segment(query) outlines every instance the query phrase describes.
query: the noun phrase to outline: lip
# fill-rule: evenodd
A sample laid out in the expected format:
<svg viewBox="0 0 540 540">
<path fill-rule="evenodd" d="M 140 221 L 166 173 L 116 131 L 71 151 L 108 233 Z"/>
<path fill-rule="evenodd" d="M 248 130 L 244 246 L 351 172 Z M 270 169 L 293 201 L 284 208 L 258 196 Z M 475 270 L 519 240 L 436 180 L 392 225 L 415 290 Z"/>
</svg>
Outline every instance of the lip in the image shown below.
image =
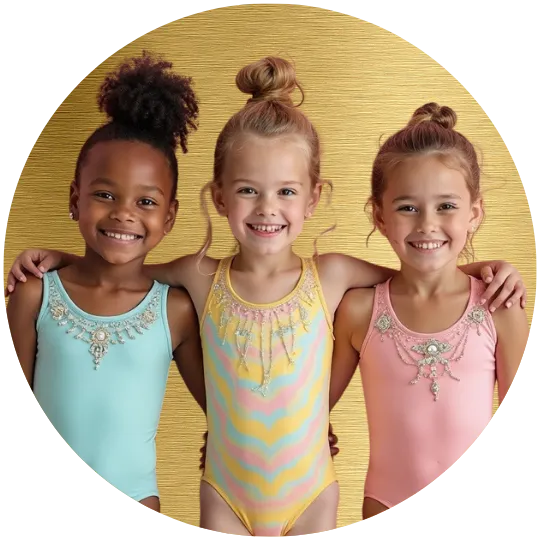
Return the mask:
<svg viewBox="0 0 540 540">
<path fill-rule="evenodd" d="M 408 241 L 407 244 L 418 252 L 422 254 L 427 255 L 436 253 L 442 249 L 448 242 L 447 240 L 433 239 L 431 240 L 427 239 L 418 240 Z M 414 245 L 414 243 L 419 244 L 442 244 L 438 247 L 428 248 L 419 248 Z"/>
<path fill-rule="evenodd" d="M 143 236 L 136 232 L 127 230 L 107 228 L 108 229 L 98 229 L 100 236 L 105 239 L 116 244 L 127 245 L 136 243 L 142 240 Z M 120 235 L 124 235 L 137 236 L 133 239 L 129 239 L 115 238 L 107 235 L 106 232 Z"/>
<path fill-rule="evenodd" d="M 250 232 L 255 235 L 262 238 L 272 238 L 277 236 L 281 234 L 287 227 L 287 225 L 274 223 L 246 223 L 247 227 Z M 252 226 L 278 226 L 282 227 L 280 230 L 272 232 L 266 231 L 255 230 Z"/>
</svg>

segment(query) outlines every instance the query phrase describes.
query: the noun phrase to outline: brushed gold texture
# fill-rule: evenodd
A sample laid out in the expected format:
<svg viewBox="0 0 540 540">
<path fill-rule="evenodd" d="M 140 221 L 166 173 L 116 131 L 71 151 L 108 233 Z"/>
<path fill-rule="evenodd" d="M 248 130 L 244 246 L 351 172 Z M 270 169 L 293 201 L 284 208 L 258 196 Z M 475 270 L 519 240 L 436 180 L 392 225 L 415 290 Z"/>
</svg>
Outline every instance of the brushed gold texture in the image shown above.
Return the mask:
<svg viewBox="0 0 540 540">
<path fill-rule="evenodd" d="M 246 64 L 267 55 L 282 55 L 294 61 L 307 98 L 302 106 L 318 128 L 323 144 L 322 176 L 335 184 L 331 206 L 321 205 L 296 244 L 300 254 L 311 253 L 313 238 L 336 221 L 338 229 L 320 239 L 319 251 L 339 251 L 394 267 L 398 261 L 385 240 L 375 233 L 366 248 L 366 237 L 371 227 L 363 208 L 369 193 L 370 168 L 381 139 L 404 126 L 415 109 L 430 100 L 450 106 L 459 114 L 457 128 L 477 146 L 482 156 L 482 186 L 485 197 L 486 218 L 474 241 L 477 260 L 503 259 L 513 263 L 521 271 L 529 295 L 526 313 L 531 320 L 536 282 L 533 227 L 525 193 L 514 163 L 500 135 L 475 99 L 445 69 L 427 55 L 392 33 L 356 18 L 321 9 L 294 5 L 244 5 L 214 10 L 181 19 L 150 32 L 117 52 L 81 81 L 52 116 L 30 154 L 15 194 L 7 228 L 4 274 L 19 251 L 34 246 L 57 248 L 82 253 L 83 246 L 76 224 L 68 219 L 68 191 L 79 149 L 86 138 L 103 119 L 96 107 L 96 92 L 106 73 L 127 57 L 140 54 L 144 49 L 159 53 L 174 63 L 174 70 L 193 77 L 201 108 L 199 131 L 191 136 L 188 155 L 179 155 L 179 218 L 173 231 L 147 259 L 151 262 L 166 261 L 199 248 L 204 239 L 205 223 L 199 210 L 199 190 L 211 178 L 214 143 L 225 121 L 244 104 L 248 96 L 239 93 L 234 83 L 237 71 Z M 198 525 L 199 449 L 205 427 L 204 419 L 173 366 L 169 379 L 157 441 L 159 486 L 164 514 L 191 524 Z M 331 416 L 341 451 L 335 461 L 342 491 L 338 522 L 341 527 L 360 520 L 363 485 L 369 455 L 367 426 L 360 381 L 358 375 Z M 223 256 L 231 253 L 235 245 L 225 222 L 212 213 L 215 229 L 212 256 Z"/>
</svg>

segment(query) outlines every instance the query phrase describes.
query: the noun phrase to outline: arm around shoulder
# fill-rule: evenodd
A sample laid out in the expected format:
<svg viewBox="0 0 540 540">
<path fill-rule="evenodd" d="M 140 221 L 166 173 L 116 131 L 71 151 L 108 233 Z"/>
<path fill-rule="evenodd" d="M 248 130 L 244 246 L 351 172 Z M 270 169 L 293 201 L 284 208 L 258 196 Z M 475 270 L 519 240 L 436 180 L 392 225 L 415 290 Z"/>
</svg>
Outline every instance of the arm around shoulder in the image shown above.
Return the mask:
<svg viewBox="0 0 540 540">
<path fill-rule="evenodd" d="M 334 327 L 335 342 L 332 363 L 330 390 L 330 409 L 332 409 L 348 386 L 358 365 L 361 348 L 369 327 L 373 305 L 374 289 L 357 289 L 347 292 L 337 310 Z"/>
<path fill-rule="evenodd" d="M 28 276 L 27 281 L 19 284 L 10 297 L 7 309 L 7 314 L 9 326 L 17 355 L 27 381 L 32 387 L 36 352 L 37 352 L 37 335 L 36 324 L 41 307 L 43 292 L 43 285 L 41 280 L 33 276 Z"/>
<path fill-rule="evenodd" d="M 145 273 L 151 278 L 174 287 L 182 287 L 186 289 L 196 304 L 204 304 L 208 291 L 218 267 L 219 261 L 215 259 L 205 256 L 199 261 L 197 254 L 191 254 L 179 258 L 164 264 L 144 265 Z"/>
<path fill-rule="evenodd" d="M 203 360 L 198 320 L 196 310 L 190 297 L 185 290 L 170 288 L 168 302 L 168 316 L 173 346 L 173 356 L 179 371 L 188 389 L 203 411 L 206 412 L 206 405 Z"/>
<path fill-rule="evenodd" d="M 511 308 L 506 308 L 500 309 L 493 313 L 493 319 L 497 333 L 497 340 L 495 356 L 496 358 L 496 373 L 498 385 L 499 403 L 501 403 L 506 395 L 519 366 L 525 350 L 529 332 L 528 324 L 525 312 L 518 304 L 514 304 Z"/>
<path fill-rule="evenodd" d="M 319 256 L 318 261 L 321 279 L 336 280 L 343 284 L 346 290 L 353 288 L 370 287 L 385 281 L 397 272 L 395 270 L 373 264 L 364 260 L 343 254 L 337 253 L 328 253 Z"/>
</svg>

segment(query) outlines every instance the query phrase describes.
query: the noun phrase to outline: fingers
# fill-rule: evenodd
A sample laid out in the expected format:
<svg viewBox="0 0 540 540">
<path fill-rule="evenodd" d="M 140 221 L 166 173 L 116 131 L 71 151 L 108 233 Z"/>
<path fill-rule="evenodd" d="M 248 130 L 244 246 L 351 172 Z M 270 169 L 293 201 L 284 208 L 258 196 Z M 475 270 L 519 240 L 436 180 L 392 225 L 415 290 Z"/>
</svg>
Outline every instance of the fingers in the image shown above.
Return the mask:
<svg viewBox="0 0 540 540">
<path fill-rule="evenodd" d="M 17 280 L 14 274 L 10 271 L 7 278 L 7 283 L 5 293 L 6 297 L 14 291 L 17 281 Z"/>
<path fill-rule="evenodd" d="M 490 300 L 494 298 L 497 293 L 506 282 L 505 281 L 506 278 L 500 275 L 500 274 L 495 275 L 492 280 L 482 295 L 480 300 L 480 304 L 484 304 Z M 508 293 L 506 297 L 510 296 Z M 513 285 L 512 287 L 511 291 L 513 289 Z"/>
<path fill-rule="evenodd" d="M 525 287 L 523 285 L 524 291 L 523 289 L 523 294 L 521 298 L 521 307 L 524 308 L 525 308 L 527 300 L 527 292 Z"/>
<path fill-rule="evenodd" d="M 526 289 L 524 284 L 522 280 L 518 279 L 514 285 L 513 294 L 505 301 L 505 305 L 508 309 L 513 305 L 519 302 L 522 308 L 524 308 L 526 304 Z"/>
<path fill-rule="evenodd" d="M 492 312 L 496 311 L 499 307 L 508 302 L 515 302 L 515 298 L 513 301 L 513 297 L 515 289 L 514 284 L 507 280 L 496 297 L 492 301 L 490 304 L 489 309 Z M 505 307 L 511 307 L 512 303 L 511 303 Z"/>
<path fill-rule="evenodd" d="M 49 269 L 53 266 L 54 262 L 54 260 L 53 255 L 49 254 L 50 255 L 45 256 L 43 260 L 39 263 L 38 270 L 42 273 L 49 271 Z"/>
<path fill-rule="evenodd" d="M 206 449 L 208 437 L 208 431 L 206 431 L 203 436 L 204 444 L 200 449 L 200 453 L 201 453 L 199 469 L 204 471 L 205 467 L 206 457 Z"/>
<path fill-rule="evenodd" d="M 491 283 L 493 279 L 493 271 L 491 267 L 490 266 L 486 266 L 481 269 L 481 276 L 483 281 L 487 284 Z"/>
<path fill-rule="evenodd" d="M 20 263 L 24 269 L 28 272 L 41 279 L 43 277 L 43 273 L 37 267 L 31 257 L 25 255 L 21 257 L 21 263 Z"/>
<path fill-rule="evenodd" d="M 336 446 L 338 442 L 338 437 L 334 434 L 332 425 L 330 424 L 329 423 L 328 437 L 331 457 L 333 458 L 339 453 L 340 449 Z"/>
</svg>

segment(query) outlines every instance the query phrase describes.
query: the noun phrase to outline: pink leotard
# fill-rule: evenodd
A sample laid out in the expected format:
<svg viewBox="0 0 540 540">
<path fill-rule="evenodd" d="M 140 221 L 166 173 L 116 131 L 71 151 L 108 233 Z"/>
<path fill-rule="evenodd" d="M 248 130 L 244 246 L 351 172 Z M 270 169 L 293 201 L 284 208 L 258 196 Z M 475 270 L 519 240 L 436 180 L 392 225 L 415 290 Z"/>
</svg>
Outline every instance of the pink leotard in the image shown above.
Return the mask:
<svg viewBox="0 0 540 540">
<path fill-rule="evenodd" d="M 392 307 L 389 292 L 390 280 L 376 287 L 373 311 L 369 329 L 360 353 L 360 369 L 364 390 L 370 437 L 370 458 L 364 494 L 388 507 L 394 506 L 419 491 L 435 479 L 455 462 L 477 438 L 491 419 L 495 379 L 495 359 L 496 331 L 489 311 L 480 306 L 478 301 L 484 289 L 482 282 L 471 277 L 471 292 L 467 307 L 461 318 L 449 329 L 435 334 L 423 334 L 410 331 L 400 323 Z"/>
</svg>

